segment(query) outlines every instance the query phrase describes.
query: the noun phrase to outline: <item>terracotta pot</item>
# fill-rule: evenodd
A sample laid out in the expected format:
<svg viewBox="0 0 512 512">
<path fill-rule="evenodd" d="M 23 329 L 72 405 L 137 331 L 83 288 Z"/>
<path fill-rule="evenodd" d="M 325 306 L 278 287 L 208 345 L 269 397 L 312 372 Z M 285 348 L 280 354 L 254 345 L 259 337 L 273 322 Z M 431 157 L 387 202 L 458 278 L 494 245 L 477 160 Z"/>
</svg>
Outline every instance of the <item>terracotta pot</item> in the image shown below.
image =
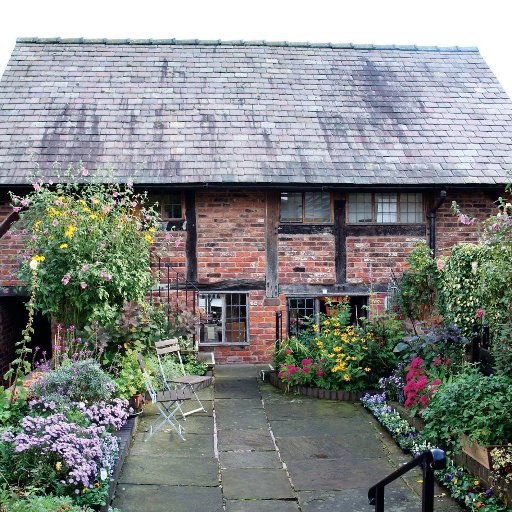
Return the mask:
<svg viewBox="0 0 512 512">
<path fill-rule="evenodd" d="M 140 412 L 143 408 L 144 402 L 144 395 L 140 394 L 134 394 L 129 400 L 129 404 L 132 409 L 134 409 L 135 414 L 136 413 Z"/>
</svg>

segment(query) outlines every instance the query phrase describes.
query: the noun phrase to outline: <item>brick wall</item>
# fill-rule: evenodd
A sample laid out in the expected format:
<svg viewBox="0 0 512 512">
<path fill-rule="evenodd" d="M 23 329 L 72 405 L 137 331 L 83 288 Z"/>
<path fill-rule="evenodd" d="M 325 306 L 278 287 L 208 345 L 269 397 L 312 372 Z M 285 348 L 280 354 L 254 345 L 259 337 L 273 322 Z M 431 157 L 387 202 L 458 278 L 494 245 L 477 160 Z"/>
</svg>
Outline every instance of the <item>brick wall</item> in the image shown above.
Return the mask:
<svg viewBox="0 0 512 512">
<path fill-rule="evenodd" d="M 18 265 L 18 259 L 23 250 L 23 244 L 20 236 L 13 230 L 9 230 L 4 236 L 0 238 L 0 287 L 13 286 L 22 284 L 17 280 L 16 276 Z M 8 196 L 4 194 L 0 194 L 0 223 L 13 211 Z"/>
<path fill-rule="evenodd" d="M 393 272 L 396 276 L 400 276 L 406 265 L 406 259 L 416 243 L 425 239 L 414 237 L 388 236 L 366 236 L 364 237 L 348 237 L 346 242 L 347 262 L 347 282 L 358 284 L 363 283 L 368 284 L 387 283 L 391 280 Z"/>
<path fill-rule="evenodd" d="M 481 192 L 475 191 L 474 192 L 448 193 L 446 202 L 442 206 L 437 213 L 437 255 L 447 255 L 452 247 L 458 243 L 472 243 L 477 242 L 479 233 L 479 227 L 463 225 L 459 223 L 457 218 L 451 211 L 451 202 L 456 200 L 461 211 L 470 217 L 475 217 L 480 220 L 484 220 L 488 216 L 497 212 L 496 207 L 491 198 Z"/>
<path fill-rule="evenodd" d="M 335 280 L 335 266 L 334 239 L 333 235 L 326 234 L 302 235 L 280 235 L 278 241 L 278 253 L 279 265 L 278 278 L 280 284 L 333 284 Z"/>
<path fill-rule="evenodd" d="M 212 283 L 228 279 L 264 279 L 266 270 L 265 255 L 265 196 L 263 192 L 213 191 L 196 193 L 198 281 L 202 283 Z"/>
</svg>

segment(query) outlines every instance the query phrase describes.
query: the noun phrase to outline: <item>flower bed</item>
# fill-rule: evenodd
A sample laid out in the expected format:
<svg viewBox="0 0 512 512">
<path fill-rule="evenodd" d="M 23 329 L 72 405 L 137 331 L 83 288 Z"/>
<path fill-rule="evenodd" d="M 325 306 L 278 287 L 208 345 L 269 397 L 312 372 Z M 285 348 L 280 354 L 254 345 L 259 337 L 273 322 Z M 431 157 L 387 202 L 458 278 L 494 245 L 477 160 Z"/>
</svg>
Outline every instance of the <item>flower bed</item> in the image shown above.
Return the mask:
<svg viewBox="0 0 512 512">
<path fill-rule="evenodd" d="M 365 393 L 364 391 L 354 392 L 355 391 L 333 390 L 328 390 L 319 388 L 304 386 L 289 386 L 280 379 L 275 372 L 269 373 L 269 382 L 278 389 L 288 392 L 305 396 L 321 399 L 356 402 L 360 400 Z"/>
<path fill-rule="evenodd" d="M 473 512 L 479 511 L 498 512 L 505 512 L 511 510 L 500 502 L 493 489 L 482 487 L 480 480 L 467 472 L 465 468 L 457 465 L 453 459 L 447 457 L 447 468 L 436 472 L 436 478 L 443 486 L 447 488 L 453 497 L 463 503 L 467 510 Z M 366 395 L 361 399 L 363 404 L 376 418 L 390 434 L 397 443 L 405 452 L 414 454 L 423 452 L 432 448 L 419 432 L 404 419 L 396 409 L 392 407 L 386 402 L 384 394 Z"/>
</svg>

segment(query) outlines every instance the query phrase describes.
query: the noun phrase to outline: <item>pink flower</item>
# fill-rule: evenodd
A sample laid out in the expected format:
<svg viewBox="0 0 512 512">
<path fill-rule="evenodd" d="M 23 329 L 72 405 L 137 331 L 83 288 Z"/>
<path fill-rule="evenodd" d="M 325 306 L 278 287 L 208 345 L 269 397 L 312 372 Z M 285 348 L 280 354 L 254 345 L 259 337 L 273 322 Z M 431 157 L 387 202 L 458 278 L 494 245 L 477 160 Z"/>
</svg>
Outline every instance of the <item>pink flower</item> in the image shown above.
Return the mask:
<svg viewBox="0 0 512 512">
<path fill-rule="evenodd" d="M 476 311 L 475 316 L 477 318 L 481 318 L 483 317 L 485 313 L 483 309 L 481 308 Z"/>
<path fill-rule="evenodd" d="M 61 281 L 64 286 L 67 286 L 71 278 L 71 275 L 69 274 L 65 274 L 62 279 Z"/>
<path fill-rule="evenodd" d="M 127 187 L 132 188 L 133 186 L 133 182 L 130 178 L 126 183 Z"/>
<path fill-rule="evenodd" d="M 310 370 L 311 369 L 307 366 L 306 366 L 302 368 L 302 372 L 303 374 L 307 374 Z"/>
<path fill-rule="evenodd" d="M 433 365 L 436 366 L 440 365 L 442 362 L 440 357 L 438 357 L 433 361 Z"/>
<path fill-rule="evenodd" d="M 423 359 L 422 358 L 418 356 L 419 357 L 414 358 L 410 366 L 411 369 L 418 368 L 423 363 Z"/>
<path fill-rule="evenodd" d="M 284 350 L 285 354 L 292 354 L 293 352 L 293 350 L 289 348 L 288 348 Z"/>
<path fill-rule="evenodd" d="M 313 359 L 309 358 L 304 358 L 302 361 L 302 365 L 309 365 L 313 363 Z"/>
<path fill-rule="evenodd" d="M 13 207 L 13 212 L 18 213 L 21 209 L 21 207 Z"/>
<path fill-rule="evenodd" d="M 477 220 L 476 218 L 471 218 L 464 214 L 460 214 L 458 218 L 458 219 L 461 224 L 471 226 L 475 224 Z"/>
<path fill-rule="evenodd" d="M 89 171 L 85 168 L 83 168 L 82 171 L 82 176 L 87 176 L 89 175 Z"/>
<path fill-rule="evenodd" d="M 33 187 L 35 191 L 39 191 L 40 189 L 40 185 L 39 183 L 35 183 L 34 182 Z"/>
<path fill-rule="evenodd" d="M 58 227 L 59 223 L 57 220 L 53 220 L 52 222 L 52 226 L 56 227 L 57 225 Z"/>
<path fill-rule="evenodd" d="M 83 289 L 87 288 L 87 283 L 85 282 L 81 282 L 80 285 L 81 288 Z"/>
<path fill-rule="evenodd" d="M 177 238 L 179 239 L 176 239 L 175 243 L 175 247 L 177 248 L 181 246 L 182 242 L 181 239 Z"/>
<path fill-rule="evenodd" d="M 317 376 L 322 376 L 324 374 L 323 370 L 318 370 L 316 373 Z"/>
<path fill-rule="evenodd" d="M 81 271 L 84 272 L 88 271 L 89 270 L 89 266 L 90 265 L 87 264 L 83 265 Z"/>
<path fill-rule="evenodd" d="M 439 271 L 443 271 L 446 265 L 446 264 L 445 260 L 441 259 L 438 259 L 436 263 L 437 268 Z"/>
</svg>

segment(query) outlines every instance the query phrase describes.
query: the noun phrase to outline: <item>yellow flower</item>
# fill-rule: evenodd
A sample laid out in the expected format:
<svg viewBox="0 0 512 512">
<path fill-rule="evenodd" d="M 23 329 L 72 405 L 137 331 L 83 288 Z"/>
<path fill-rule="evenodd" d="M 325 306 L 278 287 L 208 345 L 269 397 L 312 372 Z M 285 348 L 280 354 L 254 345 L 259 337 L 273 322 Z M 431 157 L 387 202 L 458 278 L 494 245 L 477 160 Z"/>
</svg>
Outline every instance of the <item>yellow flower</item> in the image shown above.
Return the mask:
<svg viewBox="0 0 512 512">
<path fill-rule="evenodd" d="M 68 248 L 68 244 L 67 243 L 64 243 L 60 244 L 59 248 L 62 249 L 64 249 Z"/>
<path fill-rule="evenodd" d="M 370 372 L 371 370 L 371 368 L 367 367 L 365 367 L 364 370 L 366 372 Z"/>
<path fill-rule="evenodd" d="M 152 233 L 156 232 L 156 228 L 153 227 L 149 229 L 149 232 Z"/>
<path fill-rule="evenodd" d="M 344 380 L 348 382 L 349 381 L 351 380 L 349 375 L 348 374 L 344 374 L 344 377 L 343 375 Z"/>
<path fill-rule="evenodd" d="M 55 465 L 55 469 L 58 471 L 60 471 L 62 467 L 62 462 L 58 461 Z"/>
<path fill-rule="evenodd" d="M 66 229 L 64 235 L 68 238 L 72 239 L 74 235 L 76 230 L 77 230 L 76 226 L 72 225 L 69 225 Z"/>
<path fill-rule="evenodd" d="M 144 237 L 146 241 L 148 244 L 152 244 L 153 243 L 153 239 L 150 234 L 145 234 Z"/>
<path fill-rule="evenodd" d="M 93 213 L 94 214 L 90 214 L 89 217 L 89 218 L 94 220 L 98 218 L 98 216 L 97 215 Z"/>
<path fill-rule="evenodd" d="M 36 255 L 32 257 L 32 260 L 39 261 L 37 262 L 41 262 L 45 261 L 45 257 L 41 255 Z"/>
</svg>

